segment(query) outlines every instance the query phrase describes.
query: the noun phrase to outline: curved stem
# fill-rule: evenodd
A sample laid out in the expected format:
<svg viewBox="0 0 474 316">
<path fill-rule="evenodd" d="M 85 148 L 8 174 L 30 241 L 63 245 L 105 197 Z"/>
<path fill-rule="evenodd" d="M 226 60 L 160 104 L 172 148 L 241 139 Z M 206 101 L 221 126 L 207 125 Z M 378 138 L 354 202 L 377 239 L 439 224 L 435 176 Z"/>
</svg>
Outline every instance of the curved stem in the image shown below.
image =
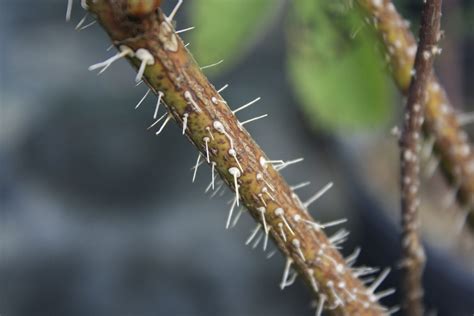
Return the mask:
<svg viewBox="0 0 474 316">
<path fill-rule="evenodd" d="M 467 134 L 461 128 L 457 116 L 452 107 L 445 91 L 434 74 L 432 75 L 427 85 L 427 100 L 425 110 L 424 130 L 427 135 L 433 135 L 435 140 L 434 148 L 441 160 L 442 171 L 447 181 L 455 187 L 459 187 L 457 194 L 457 199 L 461 207 L 470 212 L 469 224 L 474 230 L 474 152 L 469 142 Z M 417 46 L 414 38 L 410 31 L 408 22 L 403 19 L 397 11 L 391 0 L 356 0 L 368 17 L 367 21 L 373 25 L 383 44 L 387 59 L 389 62 L 393 78 L 403 94 L 407 94 L 410 85 Z"/>
<path fill-rule="evenodd" d="M 424 6 L 420 31 L 420 39 L 415 61 L 413 80 L 410 85 L 404 119 L 404 125 L 400 140 L 401 186 L 402 247 L 403 253 L 402 265 L 404 274 L 404 301 L 403 308 L 408 316 L 424 316 L 422 278 L 425 262 L 425 252 L 418 232 L 419 220 L 418 210 L 419 206 L 419 198 L 418 194 L 420 185 L 419 172 L 419 160 L 420 138 L 426 100 L 426 89 L 432 74 L 433 60 L 440 50 L 437 46 L 440 34 L 441 0 L 427 0 Z"/>
</svg>

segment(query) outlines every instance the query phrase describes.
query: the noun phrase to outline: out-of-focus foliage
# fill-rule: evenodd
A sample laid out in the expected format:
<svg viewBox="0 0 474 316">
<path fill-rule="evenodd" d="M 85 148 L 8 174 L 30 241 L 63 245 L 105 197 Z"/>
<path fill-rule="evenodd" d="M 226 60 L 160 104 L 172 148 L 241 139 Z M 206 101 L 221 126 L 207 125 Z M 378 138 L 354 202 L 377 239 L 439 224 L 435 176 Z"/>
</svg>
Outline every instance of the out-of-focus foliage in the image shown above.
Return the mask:
<svg viewBox="0 0 474 316">
<path fill-rule="evenodd" d="M 265 31 L 270 23 L 274 18 L 283 2 L 280 0 L 192 0 L 190 4 L 191 21 L 196 30 L 192 31 L 190 37 L 193 48 L 192 51 L 196 58 L 202 65 L 214 63 L 222 59 L 226 60 L 225 64 L 218 67 L 209 69 L 208 73 L 214 71 L 218 71 L 233 65 L 242 55 Z"/>
<path fill-rule="evenodd" d="M 326 128 L 350 129 L 364 127 L 371 127 L 384 122 L 389 116 L 391 109 L 390 104 L 390 93 L 388 79 L 383 70 L 384 66 L 381 54 L 376 49 L 374 35 L 366 25 L 356 10 L 344 8 L 336 2 L 301 0 L 294 3 L 288 34 L 289 56 L 289 67 L 291 83 L 305 111 L 313 122 Z"/>
<path fill-rule="evenodd" d="M 288 62 L 290 82 L 310 122 L 319 127 L 332 130 L 338 129 L 370 128 L 385 122 L 390 116 L 391 108 L 391 94 L 381 54 L 377 50 L 376 41 L 373 34 L 365 24 L 356 10 L 345 7 L 346 1 L 305 0 L 291 1 L 287 7 L 291 13 L 287 21 L 288 37 Z M 281 1 L 269 0 L 194 0 L 191 9 L 191 19 L 196 27 L 191 36 L 191 45 L 198 61 L 203 65 L 213 63 L 221 59 L 226 59 L 226 66 L 234 64 L 266 28 L 264 27 L 276 14 Z M 220 71 L 224 68 L 219 66 L 209 70 Z"/>
</svg>

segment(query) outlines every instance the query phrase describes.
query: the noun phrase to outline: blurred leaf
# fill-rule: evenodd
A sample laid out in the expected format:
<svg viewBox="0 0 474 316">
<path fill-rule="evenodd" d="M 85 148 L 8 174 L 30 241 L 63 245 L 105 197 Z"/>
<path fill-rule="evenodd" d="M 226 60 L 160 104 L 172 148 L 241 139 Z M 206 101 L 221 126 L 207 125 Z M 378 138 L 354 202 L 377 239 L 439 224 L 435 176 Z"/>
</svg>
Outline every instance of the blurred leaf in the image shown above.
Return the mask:
<svg viewBox="0 0 474 316">
<path fill-rule="evenodd" d="M 325 0 L 299 0 L 293 2 L 293 10 L 290 22 L 290 30 L 288 34 L 290 75 L 295 91 L 311 121 L 317 126 L 322 128 L 348 130 L 356 128 L 367 128 L 382 124 L 390 117 L 391 109 L 391 92 L 388 80 L 384 70 L 384 62 L 381 55 L 377 50 L 375 37 L 354 8 L 348 9 L 341 6 L 341 1 L 329 2 Z"/>
<path fill-rule="evenodd" d="M 280 0 L 192 0 L 190 11 L 192 25 L 197 28 L 190 33 L 190 40 L 193 53 L 197 60 L 202 65 L 212 64 L 224 58 L 225 63 L 217 67 L 210 68 L 207 72 L 217 71 L 221 71 L 226 67 L 232 66 L 243 54 L 247 50 L 256 42 L 268 28 L 269 24 L 276 16 L 283 2 Z"/>
</svg>

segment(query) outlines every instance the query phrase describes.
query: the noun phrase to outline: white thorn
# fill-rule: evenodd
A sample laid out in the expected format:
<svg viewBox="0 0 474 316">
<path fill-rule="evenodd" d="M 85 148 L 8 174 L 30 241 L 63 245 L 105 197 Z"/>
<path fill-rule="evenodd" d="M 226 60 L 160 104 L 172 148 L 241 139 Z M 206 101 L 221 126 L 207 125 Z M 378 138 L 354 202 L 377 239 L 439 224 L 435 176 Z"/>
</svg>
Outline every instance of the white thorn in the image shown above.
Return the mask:
<svg viewBox="0 0 474 316">
<path fill-rule="evenodd" d="M 298 214 L 295 214 L 293 217 L 294 221 L 297 222 L 302 221 L 310 225 L 315 229 L 318 230 L 323 229 L 341 224 L 347 222 L 347 219 L 344 218 L 344 219 L 337 220 L 323 224 L 318 223 L 310 220 L 304 219 Z"/>
<path fill-rule="evenodd" d="M 262 181 L 273 191 L 275 191 L 275 189 L 269 182 L 264 179 L 266 178 L 264 178 L 262 173 L 257 173 L 256 178 L 257 180 L 261 180 Z"/>
<path fill-rule="evenodd" d="M 289 257 L 288 257 L 286 262 L 282 279 L 280 285 L 280 289 L 282 290 L 286 287 L 287 283 L 288 276 L 291 268 L 292 262 L 293 264 L 293 259 Z"/>
<path fill-rule="evenodd" d="M 319 299 L 318 304 L 316 311 L 315 316 L 322 316 L 323 308 L 324 310 L 324 305 L 326 300 L 326 296 L 322 294 L 321 294 Z"/>
<path fill-rule="evenodd" d="M 239 211 L 232 222 L 231 227 L 232 228 L 234 228 L 237 224 L 244 210 L 244 209 L 242 206 L 239 210 Z"/>
<path fill-rule="evenodd" d="M 135 107 L 135 109 L 138 109 L 140 106 L 144 101 L 151 91 L 151 89 L 148 89 L 144 96 L 141 99 L 137 104 Z M 153 118 L 156 119 L 156 117 Z"/>
<path fill-rule="evenodd" d="M 70 21 L 71 17 L 73 4 L 73 0 L 68 0 L 67 4 L 66 17 L 66 21 Z"/>
<path fill-rule="evenodd" d="M 298 222 L 302 221 L 308 224 L 316 229 L 319 229 L 320 227 L 321 226 L 317 223 L 310 220 L 305 219 L 300 216 L 302 215 L 296 214 L 293 216 L 293 220 L 296 222 Z"/>
<path fill-rule="evenodd" d="M 317 292 L 319 292 L 319 288 L 317 284 L 316 280 L 314 276 L 314 270 L 312 269 L 307 269 L 307 273 L 310 277 L 310 281 L 314 291 Z"/>
<path fill-rule="evenodd" d="M 276 209 L 275 210 L 275 215 L 281 218 L 283 222 L 291 233 L 293 235 L 295 235 L 292 229 L 286 219 L 284 215 L 284 210 L 282 208 L 278 208 Z"/>
<path fill-rule="evenodd" d="M 206 128 L 206 129 L 208 132 L 212 140 L 214 140 L 214 137 L 211 131 L 209 126 L 207 127 Z"/>
<path fill-rule="evenodd" d="M 359 247 L 357 247 L 352 254 L 348 256 L 345 260 L 348 266 L 352 266 L 356 261 L 361 251 L 361 248 Z"/>
<path fill-rule="evenodd" d="M 332 294 L 336 299 L 337 302 L 335 303 L 338 305 L 344 306 L 344 302 L 335 290 L 333 281 L 328 281 L 327 284 L 328 288 L 331 290 Z"/>
<path fill-rule="evenodd" d="M 374 292 L 377 288 L 381 284 L 391 271 L 390 268 L 385 268 L 377 278 L 371 285 L 368 289 L 368 290 L 370 293 L 374 293 Z"/>
<path fill-rule="evenodd" d="M 158 92 L 158 97 L 156 105 L 155 110 L 153 117 L 155 120 L 158 115 L 159 110 L 162 98 L 164 95 L 165 94 L 161 91 Z"/>
<path fill-rule="evenodd" d="M 146 129 L 148 130 L 152 128 L 162 120 L 169 114 L 167 113 L 164 114 L 157 120 Z"/>
<path fill-rule="evenodd" d="M 262 190 L 262 192 L 267 194 L 270 198 L 271 200 L 275 201 L 275 199 L 272 194 L 269 193 L 267 188 L 265 187 L 263 187 Z"/>
<path fill-rule="evenodd" d="M 81 31 L 86 29 L 96 24 L 98 22 L 94 20 L 94 21 L 91 22 L 86 25 L 83 26 L 78 29 L 78 31 Z"/>
<path fill-rule="evenodd" d="M 227 84 L 225 85 L 218 90 L 217 92 L 219 93 L 223 92 L 227 87 L 228 89 L 229 84 Z"/>
<path fill-rule="evenodd" d="M 285 287 L 289 287 L 289 286 L 293 285 L 298 275 L 299 274 L 295 271 L 294 270 L 291 276 L 290 276 L 285 285 Z"/>
<path fill-rule="evenodd" d="M 261 100 L 261 97 L 259 97 L 247 103 L 236 109 L 232 111 L 234 114 L 254 104 L 260 100 Z"/>
<path fill-rule="evenodd" d="M 101 74 L 106 70 L 116 61 L 128 55 L 133 55 L 133 51 L 129 48 L 125 46 L 121 46 L 120 49 L 122 50 L 115 55 L 102 62 L 92 65 L 87 69 L 90 71 L 97 70 L 95 69 L 102 68 L 98 74 Z"/>
<path fill-rule="evenodd" d="M 206 194 L 211 188 L 212 187 L 214 189 L 212 186 L 214 182 L 215 176 L 212 172 L 212 179 L 208 186 L 206 187 L 205 192 Z"/>
<path fill-rule="evenodd" d="M 136 51 L 135 55 L 137 59 L 141 60 L 141 63 L 134 82 L 138 82 L 143 79 L 142 78 L 144 74 L 147 65 L 153 65 L 155 61 L 153 55 L 147 50 L 143 48 L 141 48 Z"/>
<path fill-rule="evenodd" d="M 212 64 L 201 67 L 199 68 L 202 70 L 210 68 L 218 65 L 224 62 L 224 60 L 221 60 L 217 62 Z"/>
<path fill-rule="evenodd" d="M 336 226 L 347 222 L 347 218 L 342 218 L 344 219 L 341 219 L 325 223 L 326 224 L 318 224 L 320 227 L 324 229 L 330 227 Z"/>
<path fill-rule="evenodd" d="M 205 161 L 200 161 L 198 165 L 197 164 L 198 169 L 204 162 Z M 196 166 L 194 166 L 189 169 L 192 171 L 196 169 Z"/>
<path fill-rule="evenodd" d="M 240 126 L 242 126 L 251 122 L 256 121 L 260 119 L 264 118 L 268 116 L 268 114 L 266 114 L 259 116 L 245 121 L 243 122 L 239 122 Z"/>
<path fill-rule="evenodd" d="M 184 136 L 187 126 L 188 118 L 189 114 L 188 113 L 184 113 L 183 116 L 183 122 L 182 133 Z"/>
<path fill-rule="evenodd" d="M 287 240 L 286 235 L 283 228 L 283 223 L 280 222 L 279 224 L 278 222 L 278 226 L 283 239 L 286 243 Z"/>
<path fill-rule="evenodd" d="M 393 288 L 392 288 L 385 290 L 378 293 L 374 293 L 375 297 L 376 297 L 377 301 L 383 298 L 391 295 L 395 293 L 397 291 Z"/>
<path fill-rule="evenodd" d="M 190 27 L 176 31 L 176 35 L 177 34 L 183 33 L 194 29 L 196 28 L 193 26 L 191 27 Z"/>
<path fill-rule="evenodd" d="M 290 187 L 292 191 L 294 191 L 302 188 L 307 186 L 311 184 L 311 182 L 307 181 L 308 182 L 304 182 Z"/>
<path fill-rule="evenodd" d="M 291 165 L 304 161 L 304 158 L 298 158 L 293 160 L 284 162 L 279 165 L 275 166 L 276 171 L 277 170 L 281 170 Z"/>
<path fill-rule="evenodd" d="M 249 245 L 255 237 L 260 229 L 261 229 L 261 224 L 257 224 L 257 225 L 253 231 L 252 232 L 248 239 L 246 240 L 245 245 Z"/>
<path fill-rule="evenodd" d="M 265 234 L 267 234 L 268 236 L 269 230 L 266 221 L 265 214 L 266 210 L 265 207 L 259 207 L 257 209 L 260 214 L 262 222 L 263 222 Z"/>
<path fill-rule="evenodd" d="M 270 226 L 268 230 L 265 234 L 264 242 L 263 247 L 263 251 L 266 251 L 268 243 L 269 236 L 269 232 L 271 228 Z"/>
<path fill-rule="evenodd" d="M 343 286 L 342 288 L 341 285 L 341 281 L 339 284 L 339 287 L 343 289 L 344 293 L 345 291 L 346 293 L 349 297 L 348 301 L 355 301 L 357 297 L 356 296 L 356 295 L 351 292 L 345 285 L 345 282 L 342 282 Z"/>
<path fill-rule="evenodd" d="M 366 285 L 374 281 L 375 279 L 375 277 L 370 277 L 366 278 L 360 278 L 360 279 L 364 285 Z"/>
<path fill-rule="evenodd" d="M 169 23 L 173 20 L 175 16 L 183 2 L 183 0 L 179 0 L 177 4 L 174 8 L 170 14 L 166 19 Z"/>
<path fill-rule="evenodd" d="M 219 184 L 219 185 L 215 191 L 211 194 L 210 198 L 213 198 L 218 193 L 221 188 L 223 188 L 224 184 L 225 183 L 223 183 Z"/>
<path fill-rule="evenodd" d="M 215 183 L 215 169 L 216 163 L 214 162 L 212 162 L 212 166 L 211 170 L 212 168 L 211 174 L 212 172 L 212 180 L 211 182 L 212 188 L 214 191 Z"/>
<path fill-rule="evenodd" d="M 241 175 L 241 173 L 239 169 L 235 167 L 232 167 L 227 171 L 233 176 L 234 180 L 234 185 L 236 196 L 237 206 L 239 206 L 239 198 L 240 200 L 239 193 L 238 179 Z"/>
<path fill-rule="evenodd" d="M 266 259 L 270 259 L 271 258 L 275 255 L 277 251 L 275 250 L 271 251 L 266 257 Z"/>
<path fill-rule="evenodd" d="M 187 101 L 191 103 L 192 107 L 194 108 L 197 113 L 198 111 L 198 113 L 202 111 L 199 107 L 198 105 L 193 98 L 190 91 L 185 91 L 184 96 Z"/>
<path fill-rule="evenodd" d="M 235 198 L 234 201 L 232 203 L 231 207 L 229 211 L 227 220 L 225 228 L 228 229 L 229 229 L 230 226 L 233 213 L 233 211 L 237 202 L 237 201 Z"/>
<path fill-rule="evenodd" d="M 237 154 L 235 149 L 233 148 L 232 147 L 229 151 L 229 153 L 235 160 L 236 161 L 241 172 L 243 173 L 243 169 L 237 157 Z"/>
<path fill-rule="evenodd" d="M 89 15 L 89 13 L 86 13 L 84 16 L 75 27 L 75 31 L 76 30 L 80 29 Z"/>
<path fill-rule="evenodd" d="M 390 315 L 392 315 L 400 311 L 400 307 L 399 306 L 395 306 L 393 307 L 388 310 L 387 309 L 387 314 Z"/>
<path fill-rule="evenodd" d="M 354 268 L 352 273 L 353 273 L 354 276 L 359 277 L 360 277 L 372 274 L 378 272 L 379 270 L 378 268 L 366 267 L 357 267 L 359 268 Z"/>
<path fill-rule="evenodd" d="M 221 192 L 219 193 L 219 197 L 221 197 L 225 194 L 226 190 L 225 192 L 226 189 L 226 186 L 222 185 L 224 186 L 221 186 Z"/>
<path fill-rule="evenodd" d="M 142 60 L 142 61 L 139 68 L 138 72 L 136 76 L 135 81 L 137 83 L 141 81 L 146 67 L 146 61 Z"/>
<path fill-rule="evenodd" d="M 198 156 L 194 169 L 192 181 L 193 184 L 195 181 L 196 176 L 197 172 L 198 169 L 200 164 L 199 164 L 201 156 L 201 155 L 199 152 Z"/>
<path fill-rule="evenodd" d="M 206 155 L 206 159 L 209 164 L 210 162 L 209 145 L 210 138 L 208 137 L 204 137 L 203 140 L 205 143 Z"/>
<path fill-rule="evenodd" d="M 261 233 L 259 235 L 252 246 L 252 249 L 258 248 L 256 247 L 258 246 L 260 242 L 263 237 L 263 235 L 265 234 Z"/>
<path fill-rule="evenodd" d="M 299 239 L 293 239 L 292 242 L 292 244 L 295 248 L 302 259 L 304 261 L 306 261 L 304 254 L 302 251 L 301 247 L 301 243 Z"/>
<path fill-rule="evenodd" d="M 169 121 L 169 119 L 170 121 L 172 117 L 170 113 L 166 118 L 166 119 L 160 128 L 156 133 L 156 135 L 159 135 L 163 130 Z"/>
<path fill-rule="evenodd" d="M 260 164 L 263 168 L 264 167 L 269 164 L 273 164 L 271 165 L 278 164 L 282 164 L 285 162 L 282 160 L 267 160 L 263 157 L 261 157 L 260 160 Z"/>
<path fill-rule="evenodd" d="M 329 239 L 332 245 L 337 245 L 344 242 L 350 233 L 350 232 L 344 229 L 341 229 L 332 236 Z"/>
<path fill-rule="evenodd" d="M 326 185 L 312 197 L 306 202 L 302 205 L 306 208 L 307 208 L 313 203 L 317 200 L 329 190 L 333 185 L 333 183 L 331 182 Z"/>
</svg>

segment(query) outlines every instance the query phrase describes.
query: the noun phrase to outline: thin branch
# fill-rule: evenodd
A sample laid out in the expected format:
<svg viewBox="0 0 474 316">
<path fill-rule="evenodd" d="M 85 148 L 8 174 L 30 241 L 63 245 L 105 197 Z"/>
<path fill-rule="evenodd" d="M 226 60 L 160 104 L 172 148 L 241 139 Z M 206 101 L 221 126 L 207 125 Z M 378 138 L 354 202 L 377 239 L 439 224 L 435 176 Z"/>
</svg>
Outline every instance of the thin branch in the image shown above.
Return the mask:
<svg viewBox="0 0 474 316">
<path fill-rule="evenodd" d="M 238 121 L 226 102 L 214 102 L 223 99 L 207 79 L 180 39 L 169 20 L 159 9 L 139 18 L 129 19 L 126 7 L 127 0 L 89 0 L 90 11 L 94 13 L 116 46 L 125 45 L 135 51 L 135 56 L 126 56 L 138 70 L 143 64 L 143 60 L 138 59 L 136 52 L 146 50 L 150 55 L 142 77 L 156 95 L 160 91 L 164 92 L 164 106 L 182 128 L 185 116 L 187 127 L 184 132 L 188 138 L 205 157 L 209 156 L 210 164 L 223 180 L 235 193 L 236 205 L 240 201 L 248 210 L 250 215 L 259 223 L 259 227 L 268 227 L 262 234 L 269 234 L 282 254 L 293 262 L 293 267 L 309 286 L 315 298 L 319 299 L 318 313 L 325 309 L 336 315 L 350 315 L 373 316 L 386 314 L 387 310 L 377 302 L 377 294 L 370 290 L 356 276 L 357 269 L 349 266 L 339 252 L 337 244 L 347 236 L 345 232 L 329 239 L 323 230 L 323 226 L 314 220 L 283 178 L 269 161 L 265 154 Z"/>
<path fill-rule="evenodd" d="M 435 140 L 434 152 L 440 157 L 441 170 L 450 185 L 459 184 L 457 195 L 458 202 L 463 209 L 469 210 L 471 219 L 470 225 L 474 230 L 474 153 L 467 135 L 460 126 L 457 115 L 452 107 L 444 89 L 433 74 L 429 80 L 427 88 L 427 100 L 425 110 L 425 118 L 423 127 L 425 134 L 434 136 Z M 417 47 L 416 42 L 409 29 L 409 23 L 400 16 L 391 0 L 356 0 L 367 16 L 367 22 L 373 25 L 382 43 L 395 82 L 403 93 L 407 94 L 409 89 Z M 435 53 L 441 53 L 438 49 Z"/>
<path fill-rule="evenodd" d="M 419 164 L 420 158 L 419 154 L 421 129 L 424 116 L 424 110 L 427 98 L 427 87 L 432 74 L 432 69 L 434 58 L 438 49 L 437 44 L 439 40 L 440 34 L 441 0 L 427 0 L 423 9 L 418 48 L 416 54 L 413 79 L 410 85 L 405 112 L 404 126 L 400 140 L 401 184 L 402 240 L 402 250 L 403 254 L 402 265 L 404 272 L 404 302 L 402 306 L 408 316 L 424 316 L 422 276 L 425 264 L 425 254 L 419 233 L 419 217 L 418 213 L 419 201 L 418 195 L 420 183 L 419 172 L 420 168 Z"/>
</svg>

